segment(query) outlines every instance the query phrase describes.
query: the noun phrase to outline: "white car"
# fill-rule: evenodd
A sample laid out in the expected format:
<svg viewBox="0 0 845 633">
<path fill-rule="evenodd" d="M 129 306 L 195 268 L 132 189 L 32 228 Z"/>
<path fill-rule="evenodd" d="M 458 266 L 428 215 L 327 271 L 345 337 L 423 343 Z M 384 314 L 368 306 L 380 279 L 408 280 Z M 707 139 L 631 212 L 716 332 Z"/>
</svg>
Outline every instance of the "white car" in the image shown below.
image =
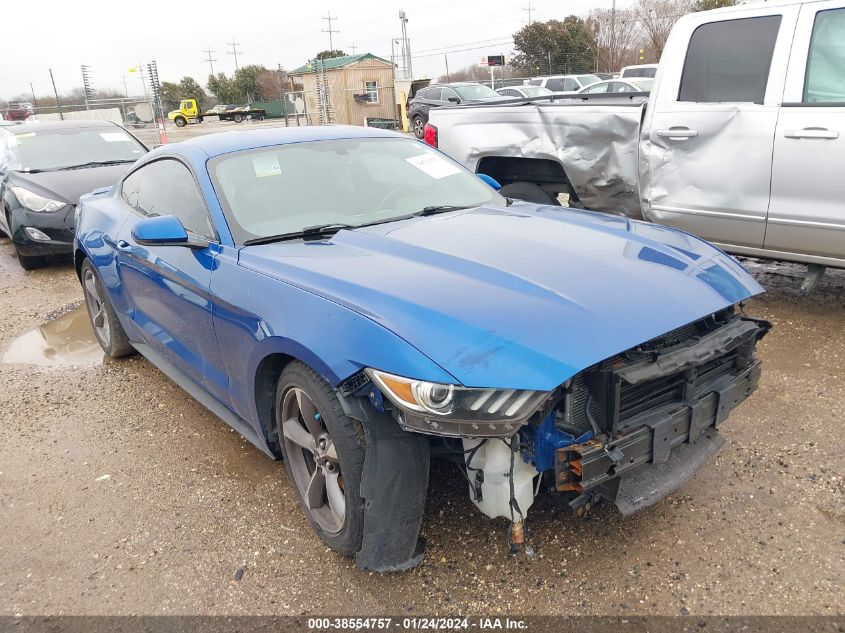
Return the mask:
<svg viewBox="0 0 845 633">
<path fill-rule="evenodd" d="M 504 97 L 525 98 L 543 97 L 554 94 L 552 91 L 541 86 L 525 85 L 520 86 L 510 86 L 497 89 L 496 92 Z"/>
<path fill-rule="evenodd" d="M 644 64 L 642 65 L 634 65 L 623 67 L 617 77 L 621 79 L 644 78 L 655 78 L 658 65 L 656 64 Z"/>
<path fill-rule="evenodd" d="M 651 91 L 654 80 L 647 78 L 624 80 L 619 79 L 605 80 L 590 85 L 578 91 L 578 94 L 608 94 L 631 93 L 647 93 Z"/>
<path fill-rule="evenodd" d="M 578 75 L 561 75 L 537 77 L 532 78 L 526 81 L 524 85 L 537 86 L 543 87 L 555 93 L 566 92 L 574 93 L 583 88 L 594 83 L 601 81 L 599 77 L 593 74 L 582 74 Z"/>
</svg>

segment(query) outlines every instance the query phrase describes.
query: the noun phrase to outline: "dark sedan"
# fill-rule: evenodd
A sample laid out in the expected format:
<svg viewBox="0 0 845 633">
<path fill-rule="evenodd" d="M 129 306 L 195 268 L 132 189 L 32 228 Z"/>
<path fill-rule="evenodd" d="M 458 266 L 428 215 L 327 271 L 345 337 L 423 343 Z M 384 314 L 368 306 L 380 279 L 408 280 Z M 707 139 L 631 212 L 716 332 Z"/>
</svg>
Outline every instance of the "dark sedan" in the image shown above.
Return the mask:
<svg viewBox="0 0 845 633">
<path fill-rule="evenodd" d="M 473 103 L 498 99 L 503 99 L 502 95 L 482 84 L 468 82 L 447 84 L 432 85 L 418 91 L 410 103 L 408 115 L 414 133 L 417 138 L 422 139 L 425 125 L 428 121 L 428 114 L 431 108 L 464 103 Z"/>
<path fill-rule="evenodd" d="M 50 256 L 72 254 L 75 205 L 82 194 L 113 184 L 125 173 L 129 166 L 148 151 L 144 145 L 119 125 L 101 121 L 63 121 L 30 123 L 6 129 L 0 134 L 11 134 L 0 147 L 5 156 L 0 158 L 0 198 L 2 205 L 0 216 L 0 230 L 12 239 L 21 265 L 27 270 L 44 264 Z"/>
</svg>

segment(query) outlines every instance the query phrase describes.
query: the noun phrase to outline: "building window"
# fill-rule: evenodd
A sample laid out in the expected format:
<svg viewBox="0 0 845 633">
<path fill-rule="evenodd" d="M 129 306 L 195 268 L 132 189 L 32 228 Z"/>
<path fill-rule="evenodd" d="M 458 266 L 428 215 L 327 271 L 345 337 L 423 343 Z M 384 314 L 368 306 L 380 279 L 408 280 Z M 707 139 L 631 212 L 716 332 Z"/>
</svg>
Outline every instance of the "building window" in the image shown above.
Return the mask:
<svg viewBox="0 0 845 633">
<path fill-rule="evenodd" d="M 368 103 L 379 103 L 379 97 L 377 83 L 376 81 L 366 81 L 365 84 L 365 91 Z"/>
</svg>

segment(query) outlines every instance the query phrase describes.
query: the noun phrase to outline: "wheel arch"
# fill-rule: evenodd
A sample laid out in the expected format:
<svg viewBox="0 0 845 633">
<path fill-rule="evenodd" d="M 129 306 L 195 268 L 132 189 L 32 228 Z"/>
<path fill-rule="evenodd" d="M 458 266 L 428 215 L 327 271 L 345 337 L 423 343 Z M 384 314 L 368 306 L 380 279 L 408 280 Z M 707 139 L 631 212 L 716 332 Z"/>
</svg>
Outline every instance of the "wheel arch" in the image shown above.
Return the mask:
<svg viewBox="0 0 845 633">
<path fill-rule="evenodd" d="M 554 193 L 567 193 L 575 200 L 579 199 L 577 193 L 574 189 L 564 167 L 559 161 L 548 158 L 535 158 L 500 156 L 483 156 L 477 164 L 476 173 L 484 173 L 496 179 L 500 184 L 505 185 L 520 182 L 527 182 L 535 184 L 547 191 Z"/>
</svg>

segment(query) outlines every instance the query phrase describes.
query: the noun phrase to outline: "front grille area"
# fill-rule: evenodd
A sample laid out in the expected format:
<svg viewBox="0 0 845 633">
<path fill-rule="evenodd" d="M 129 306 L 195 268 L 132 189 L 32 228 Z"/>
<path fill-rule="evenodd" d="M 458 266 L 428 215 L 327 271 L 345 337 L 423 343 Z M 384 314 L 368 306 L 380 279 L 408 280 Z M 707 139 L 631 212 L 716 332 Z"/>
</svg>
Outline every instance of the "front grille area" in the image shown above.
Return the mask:
<svg viewBox="0 0 845 633">
<path fill-rule="evenodd" d="M 737 323 L 740 319 L 731 308 L 706 319 L 684 326 L 608 359 L 577 374 L 568 384 L 564 401 L 557 414 L 558 426 L 571 434 L 580 434 L 592 429 L 590 416 L 601 432 L 613 434 L 642 425 L 656 411 L 665 411 L 673 405 L 689 404 L 710 392 L 724 379 L 738 375 L 751 363 L 753 349 L 756 339 L 752 338 L 700 364 L 672 373 L 667 372 L 655 378 L 632 383 L 621 376 L 630 367 L 647 365 L 678 351 L 693 347 L 705 337 L 728 325 Z"/>
</svg>

